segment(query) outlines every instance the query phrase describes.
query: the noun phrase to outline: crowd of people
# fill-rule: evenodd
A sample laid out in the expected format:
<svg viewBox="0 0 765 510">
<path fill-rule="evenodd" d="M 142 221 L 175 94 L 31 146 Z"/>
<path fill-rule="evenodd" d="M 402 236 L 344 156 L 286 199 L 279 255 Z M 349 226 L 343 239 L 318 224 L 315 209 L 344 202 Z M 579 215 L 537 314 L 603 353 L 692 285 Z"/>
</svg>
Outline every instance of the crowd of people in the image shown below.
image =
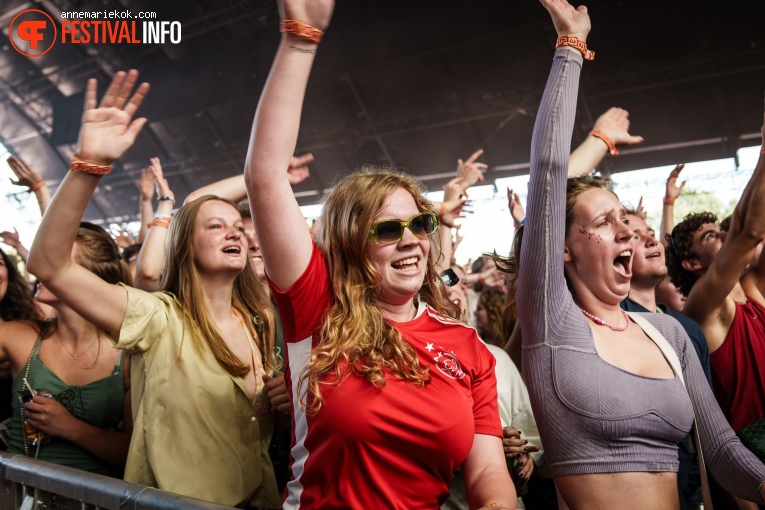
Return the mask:
<svg viewBox="0 0 765 510">
<path fill-rule="evenodd" d="M 726 508 L 751 510 L 765 504 L 765 325 L 765 149 L 731 217 L 723 220 L 699 210 L 674 226 L 674 203 L 682 191 L 680 164 L 667 177 L 659 236 L 641 208 L 625 208 L 603 178 L 591 175 L 607 154 L 644 140 L 630 133 L 628 112 L 613 107 L 596 119 L 590 137 L 571 151 L 580 71 L 593 54 L 585 46 L 591 23 L 587 10 L 562 0 L 541 0 L 559 36 L 534 126 L 528 204 L 508 189 L 508 234 L 516 230 L 512 254 L 486 254 L 465 268 L 455 263 L 455 221 L 463 214 L 469 187 L 483 182 L 482 150 L 461 161 L 440 202 L 431 202 L 416 178 L 391 168 L 365 167 L 342 177 L 324 199 L 321 216 L 309 230 L 291 187 L 308 178 L 313 154 L 294 156 L 304 99 L 318 44 L 333 15 L 333 0 L 284 0 L 279 3 L 283 36 L 256 111 L 243 174 L 198 189 L 179 204 L 158 158 L 152 158 L 139 180 L 141 228 L 138 238 L 113 237 L 99 226 L 81 221 L 87 204 L 102 178 L 133 144 L 148 118 L 135 117 L 149 89 L 135 70 L 117 73 L 99 102 L 95 80 L 88 80 L 77 154 L 52 199 L 40 175 L 19 157 L 8 160 L 19 185 L 36 194 L 43 218 L 29 252 L 12 231 L 0 233 L 34 278 L 34 290 L 9 254 L 0 253 L 1 438 L 11 452 L 228 506 L 257 509 L 339 508 L 432 509 L 659 509 Z"/>
</svg>

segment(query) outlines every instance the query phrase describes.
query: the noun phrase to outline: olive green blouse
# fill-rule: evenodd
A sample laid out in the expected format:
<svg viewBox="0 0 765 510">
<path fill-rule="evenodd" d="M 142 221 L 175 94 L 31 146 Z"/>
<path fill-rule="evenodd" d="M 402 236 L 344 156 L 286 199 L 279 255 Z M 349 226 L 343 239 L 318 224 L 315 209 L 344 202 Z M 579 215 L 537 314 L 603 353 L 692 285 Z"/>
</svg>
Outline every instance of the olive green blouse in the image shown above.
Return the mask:
<svg viewBox="0 0 765 510">
<path fill-rule="evenodd" d="M 274 428 L 273 414 L 258 415 L 241 378 L 229 375 L 208 350 L 200 351 L 194 344 L 190 323 L 184 321 L 181 306 L 174 296 L 168 293 L 149 293 L 124 285 L 128 295 L 128 306 L 116 346 L 130 351 L 133 355 L 131 362 L 132 405 L 134 429 L 125 472 L 125 480 L 196 498 L 230 506 L 248 503 L 255 507 L 280 508 L 281 504 L 267 448 Z"/>
</svg>

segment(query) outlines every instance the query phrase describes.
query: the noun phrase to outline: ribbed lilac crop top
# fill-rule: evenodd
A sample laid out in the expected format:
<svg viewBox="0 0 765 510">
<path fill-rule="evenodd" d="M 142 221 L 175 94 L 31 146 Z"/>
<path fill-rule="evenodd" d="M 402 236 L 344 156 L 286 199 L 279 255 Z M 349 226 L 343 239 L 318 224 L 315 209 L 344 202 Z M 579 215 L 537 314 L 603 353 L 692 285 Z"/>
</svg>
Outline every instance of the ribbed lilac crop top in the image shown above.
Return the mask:
<svg viewBox="0 0 765 510">
<path fill-rule="evenodd" d="M 565 200 L 567 173 L 582 58 L 578 53 L 563 48 L 557 50 L 535 123 L 532 145 L 530 184 L 517 294 L 519 318 L 523 333 L 523 372 L 553 477 L 577 474 L 640 471 L 651 472 L 678 471 L 677 443 L 690 431 L 696 411 L 706 462 L 715 479 L 727 490 L 746 499 L 760 502 L 759 487 L 765 480 L 765 466 L 739 442 L 719 408 L 686 333 L 675 319 L 661 314 L 643 314 L 667 339 L 679 356 L 688 392 L 679 379 L 655 379 L 632 374 L 607 363 L 598 356 L 589 323 L 574 302 L 564 278 Z"/>
</svg>

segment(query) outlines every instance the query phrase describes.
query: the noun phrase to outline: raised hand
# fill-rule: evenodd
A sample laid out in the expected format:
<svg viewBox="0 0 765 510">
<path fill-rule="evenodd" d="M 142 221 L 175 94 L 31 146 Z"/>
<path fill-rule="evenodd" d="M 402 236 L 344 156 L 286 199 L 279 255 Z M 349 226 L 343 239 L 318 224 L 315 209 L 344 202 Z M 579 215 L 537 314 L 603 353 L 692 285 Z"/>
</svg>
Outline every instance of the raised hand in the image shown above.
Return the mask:
<svg viewBox="0 0 765 510">
<path fill-rule="evenodd" d="M 16 176 L 17 180 L 10 179 L 12 184 L 18 186 L 23 186 L 28 187 L 30 191 L 34 185 L 43 180 L 41 176 L 36 172 L 24 161 L 18 158 L 10 156 L 7 161 L 11 169 Z"/>
<path fill-rule="evenodd" d="M 311 152 L 299 157 L 292 157 L 287 171 L 289 184 L 294 186 L 306 180 L 310 175 L 308 165 L 314 161 L 314 157 Z"/>
<path fill-rule="evenodd" d="M 153 175 L 156 182 L 157 190 L 160 197 L 166 196 L 169 197 L 174 198 L 174 194 L 169 186 L 168 182 L 163 175 L 163 171 L 160 160 L 157 156 L 150 159 L 149 170 Z"/>
<path fill-rule="evenodd" d="M 451 228 L 455 228 L 455 220 L 458 218 L 464 217 L 464 213 L 471 211 L 464 211 L 465 199 L 458 199 L 443 202 L 443 208 L 442 206 L 443 214 L 439 214 L 439 220 L 442 225 Z"/>
<path fill-rule="evenodd" d="M 678 164 L 670 173 L 666 182 L 665 197 L 667 200 L 674 201 L 680 196 L 683 188 L 687 181 L 682 181 L 678 187 L 677 185 L 677 181 L 681 171 L 684 167 L 684 164 Z"/>
<path fill-rule="evenodd" d="M 629 112 L 621 108 L 611 107 L 596 120 L 593 129 L 601 131 L 609 136 L 614 141 L 615 145 L 633 145 L 638 144 L 644 141 L 643 137 L 630 135 L 629 130 L 630 123 L 629 118 Z"/>
<path fill-rule="evenodd" d="M 574 36 L 585 42 L 591 28 L 590 20 L 587 9 L 584 5 L 575 8 L 566 0 L 540 0 L 541 4 L 547 9 L 550 14 L 558 36 L 567 35 Z"/>
<path fill-rule="evenodd" d="M 0 237 L 3 243 L 13 248 L 17 248 L 21 246 L 19 235 L 15 227 L 13 232 L 6 231 L 0 232 Z"/>
<path fill-rule="evenodd" d="M 299 20 L 319 30 L 325 31 L 329 24 L 334 8 L 334 0 L 281 0 L 278 4 L 281 19 Z"/>
<path fill-rule="evenodd" d="M 142 201 L 151 201 L 153 197 L 155 189 L 155 185 L 156 179 L 150 168 L 144 168 L 141 173 L 141 177 L 138 183 L 138 185 L 141 195 Z"/>
<path fill-rule="evenodd" d="M 123 249 L 127 248 L 135 244 L 136 242 L 132 235 L 126 230 L 121 230 L 115 234 L 115 241 L 118 246 Z"/>
<path fill-rule="evenodd" d="M 488 165 L 476 161 L 484 152 L 481 148 L 475 152 L 465 161 L 458 159 L 457 172 L 458 181 L 467 196 L 466 190 L 470 187 L 478 183 L 483 185 L 484 179 L 483 170 L 487 169 Z"/>
<path fill-rule="evenodd" d="M 644 220 L 647 218 L 647 212 L 644 207 L 643 204 L 643 197 L 641 196 L 637 207 L 635 211 L 637 215 L 638 216 Z"/>
<path fill-rule="evenodd" d="M 525 212 L 523 206 L 517 193 L 514 193 L 512 189 L 507 188 L 508 205 L 511 216 L 516 224 L 516 228 L 520 226 L 522 221 L 525 219 Z"/>
<path fill-rule="evenodd" d="M 97 107 L 97 86 L 95 78 L 88 80 L 85 98 L 85 108 L 79 138 L 79 158 L 87 163 L 108 166 L 121 157 L 132 145 L 147 119 L 143 118 L 133 119 L 134 115 L 145 97 L 149 89 L 149 83 L 142 83 L 131 96 L 138 77 L 138 71 L 132 70 L 127 73 L 121 71 L 116 73 L 100 104 Z"/>
</svg>

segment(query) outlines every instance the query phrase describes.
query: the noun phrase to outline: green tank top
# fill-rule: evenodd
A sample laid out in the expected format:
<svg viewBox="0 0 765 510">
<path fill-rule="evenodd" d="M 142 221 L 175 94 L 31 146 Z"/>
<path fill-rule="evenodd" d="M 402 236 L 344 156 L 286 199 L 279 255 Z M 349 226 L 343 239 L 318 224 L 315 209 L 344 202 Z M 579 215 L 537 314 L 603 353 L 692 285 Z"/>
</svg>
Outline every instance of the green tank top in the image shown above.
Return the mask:
<svg viewBox="0 0 765 510">
<path fill-rule="evenodd" d="M 122 416 L 125 389 L 122 367 L 123 351 L 120 351 L 118 362 L 109 376 L 82 386 L 70 386 L 66 384 L 39 359 L 40 340 L 38 339 L 28 362 L 29 369 L 27 379 L 34 390 L 47 390 L 76 418 L 91 425 L 105 430 L 116 431 Z M 108 476 L 121 477 L 123 468 L 106 463 L 74 443 L 55 437 L 40 446 L 38 459 Z M 24 449 L 19 396 L 23 388 L 23 379 L 27 367 L 13 380 L 12 408 L 13 414 L 8 452 L 24 454 Z M 34 456 L 35 447 L 31 446 L 30 456 Z"/>
</svg>

